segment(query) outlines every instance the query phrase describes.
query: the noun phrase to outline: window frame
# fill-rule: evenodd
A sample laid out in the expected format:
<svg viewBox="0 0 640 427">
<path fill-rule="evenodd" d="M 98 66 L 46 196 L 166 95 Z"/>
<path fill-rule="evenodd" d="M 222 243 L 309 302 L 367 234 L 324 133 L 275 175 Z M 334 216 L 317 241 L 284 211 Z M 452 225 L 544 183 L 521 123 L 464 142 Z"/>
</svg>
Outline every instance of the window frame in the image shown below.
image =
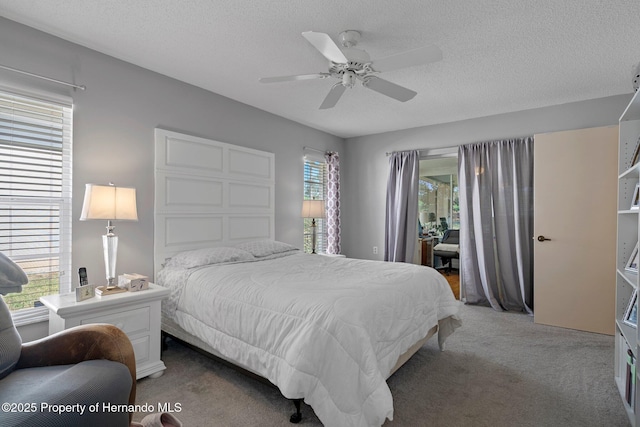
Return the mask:
<svg viewBox="0 0 640 427">
<path fill-rule="evenodd" d="M 442 184 L 449 185 L 449 201 L 447 205 L 447 218 L 448 228 L 459 228 L 460 224 L 458 168 L 457 169 L 458 156 L 457 147 L 451 147 L 453 148 L 439 149 L 432 150 L 431 155 L 421 155 L 420 160 L 420 168 L 418 180 L 419 189 L 418 194 L 419 219 L 423 227 L 431 221 L 423 222 L 420 216 L 420 212 L 430 212 L 432 211 L 421 210 L 421 199 L 426 198 L 426 192 L 423 193 L 421 188 L 422 182 L 426 183 L 428 178 L 433 180 L 433 177 L 446 175 L 450 177 L 450 181 Z M 439 171 L 433 174 L 430 169 L 429 161 L 438 161 L 446 158 L 454 159 L 456 164 L 455 169 L 448 170 L 445 172 Z M 440 222 L 440 216 L 434 211 L 436 218 L 435 222 L 439 230 Z M 437 190 L 432 194 L 436 195 Z M 457 211 L 454 207 L 457 206 Z"/>
<path fill-rule="evenodd" d="M 56 156 L 60 158 L 60 196 L 51 195 L 44 197 L 39 197 L 10 195 L 0 196 L 0 200 L 4 206 L 10 207 L 28 204 L 37 205 L 58 206 L 56 226 L 59 227 L 56 237 L 58 244 L 57 250 L 52 251 L 48 255 L 55 255 L 58 261 L 57 271 L 59 280 L 57 292 L 61 294 L 71 292 L 72 288 L 72 275 L 70 274 L 72 261 L 72 181 L 73 163 L 72 159 L 73 137 L 73 103 L 70 97 L 51 93 L 47 93 L 16 87 L 9 87 L 0 85 L 0 96 L 4 99 L 10 100 L 11 98 L 35 104 L 46 104 L 47 108 L 59 109 L 60 120 L 58 124 L 60 133 L 60 147 L 49 152 L 57 152 Z M 20 309 L 11 312 L 14 324 L 20 326 L 48 320 L 48 308 L 41 306 L 28 308 Z M 8 132 L 7 141 L 11 141 L 16 135 L 14 126 L 7 126 Z M 14 144 L 0 142 L 3 147 L 10 147 Z M 3 169 L 8 172 L 13 169 Z"/>
<path fill-rule="evenodd" d="M 304 164 L 303 169 L 303 200 L 326 200 L 327 190 L 327 166 L 326 159 L 321 154 L 309 153 L 305 153 L 303 160 Z M 316 218 L 316 253 L 325 253 L 327 248 L 327 240 L 326 219 L 322 218 Z M 310 227 L 312 219 L 306 217 L 303 221 L 303 251 L 310 253 L 305 250 L 307 240 L 312 238 L 311 232 L 307 232 L 307 228 Z M 322 182 L 312 179 L 307 173 L 307 168 L 312 167 L 317 169 L 319 165 L 322 165 Z M 310 188 L 312 186 L 320 187 L 321 191 L 318 191 L 312 192 Z M 322 193 L 322 198 L 318 197 L 320 192 Z M 315 197 L 310 194 L 315 192 Z"/>
</svg>

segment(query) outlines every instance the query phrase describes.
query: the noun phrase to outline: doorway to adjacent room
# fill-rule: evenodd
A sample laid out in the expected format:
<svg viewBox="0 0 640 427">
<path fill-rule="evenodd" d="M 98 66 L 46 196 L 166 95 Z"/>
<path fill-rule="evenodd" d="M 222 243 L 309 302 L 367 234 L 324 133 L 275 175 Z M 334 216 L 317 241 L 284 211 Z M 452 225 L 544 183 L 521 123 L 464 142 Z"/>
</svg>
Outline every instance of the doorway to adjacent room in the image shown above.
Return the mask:
<svg viewBox="0 0 640 427">
<path fill-rule="evenodd" d="M 447 230 L 460 228 L 459 202 L 458 191 L 458 160 L 456 155 L 449 155 L 420 159 L 420 166 L 418 196 L 418 210 L 419 214 L 418 235 L 419 242 L 417 246 L 416 263 L 431 266 L 441 271 L 449 283 L 457 299 L 460 299 L 460 284 L 457 259 L 451 260 L 450 269 L 444 269 L 443 260 L 433 254 L 433 249 L 442 239 Z"/>
</svg>

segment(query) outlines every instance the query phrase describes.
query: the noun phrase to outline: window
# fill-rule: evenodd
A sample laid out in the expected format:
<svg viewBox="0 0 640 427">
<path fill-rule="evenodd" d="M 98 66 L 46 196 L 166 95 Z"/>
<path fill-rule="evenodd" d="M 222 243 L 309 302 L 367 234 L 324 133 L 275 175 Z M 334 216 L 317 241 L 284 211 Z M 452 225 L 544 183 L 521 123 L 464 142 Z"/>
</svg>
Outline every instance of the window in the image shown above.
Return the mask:
<svg viewBox="0 0 640 427">
<path fill-rule="evenodd" d="M 44 295 L 71 292 L 71 231 L 71 181 L 72 105 L 15 95 L 0 91 L 0 250 L 24 269 L 30 281 L 21 292 L 4 296 L 5 301 L 14 314 L 14 320 L 34 316 L 32 308 L 40 306 L 39 297 Z"/>
<path fill-rule="evenodd" d="M 457 179 L 457 157 L 445 157 L 443 158 L 420 160 L 420 173 L 418 194 L 419 220 L 424 232 L 430 232 L 440 235 L 449 228 L 460 229 L 458 184 Z"/>
<path fill-rule="evenodd" d="M 310 156 L 305 156 L 304 165 L 304 200 L 325 200 L 326 190 L 326 164 L 324 160 Z M 316 221 L 316 252 L 326 252 L 326 233 L 325 220 L 319 217 Z M 312 218 L 304 218 L 304 251 L 308 253 L 312 252 Z"/>
</svg>

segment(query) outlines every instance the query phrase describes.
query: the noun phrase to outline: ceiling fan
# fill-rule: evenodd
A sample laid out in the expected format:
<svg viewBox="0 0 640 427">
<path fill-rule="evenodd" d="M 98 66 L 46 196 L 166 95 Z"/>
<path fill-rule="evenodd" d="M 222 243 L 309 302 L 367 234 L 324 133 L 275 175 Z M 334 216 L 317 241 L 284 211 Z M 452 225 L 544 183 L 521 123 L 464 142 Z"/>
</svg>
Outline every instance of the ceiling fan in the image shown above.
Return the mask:
<svg viewBox="0 0 640 427">
<path fill-rule="evenodd" d="M 355 47 L 360 39 L 360 32 L 352 30 L 347 30 L 339 34 L 342 49 L 334 42 L 328 34 L 310 31 L 303 32 L 302 36 L 314 46 L 329 62 L 328 72 L 322 73 L 262 78 L 258 80 L 263 83 L 275 83 L 302 80 L 336 78 L 341 80 L 332 87 L 319 108 L 326 109 L 334 107 L 346 89 L 354 86 L 357 80 L 361 81 L 363 86 L 402 102 L 412 99 L 417 93 L 411 90 L 386 80 L 379 78 L 376 74 L 383 72 L 440 61 L 442 57 L 442 53 L 438 47 L 431 45 L 407 51 L 375 60 L 371 60 L 367 52 Z"/>
</svg>

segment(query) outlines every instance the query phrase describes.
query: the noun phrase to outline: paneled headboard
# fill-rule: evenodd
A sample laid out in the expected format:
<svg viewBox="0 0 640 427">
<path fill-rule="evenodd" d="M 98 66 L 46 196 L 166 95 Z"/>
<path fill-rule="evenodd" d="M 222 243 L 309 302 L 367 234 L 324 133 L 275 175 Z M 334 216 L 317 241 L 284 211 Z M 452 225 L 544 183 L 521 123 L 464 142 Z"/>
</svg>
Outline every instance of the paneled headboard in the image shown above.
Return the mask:
<svg viewBox="0 0 640 427">
<path fill-rule="evenodd" d="M 165 260 L 179 251 L 217 246 L 231 246 L 244 241 L 268 238 L 273 239 L 275 234 L 274 216 L 275 186 L 275 154 L 155 128 L 155 206 L 154 241 L 154 276 L 160 270 Z"/>
</svg>

